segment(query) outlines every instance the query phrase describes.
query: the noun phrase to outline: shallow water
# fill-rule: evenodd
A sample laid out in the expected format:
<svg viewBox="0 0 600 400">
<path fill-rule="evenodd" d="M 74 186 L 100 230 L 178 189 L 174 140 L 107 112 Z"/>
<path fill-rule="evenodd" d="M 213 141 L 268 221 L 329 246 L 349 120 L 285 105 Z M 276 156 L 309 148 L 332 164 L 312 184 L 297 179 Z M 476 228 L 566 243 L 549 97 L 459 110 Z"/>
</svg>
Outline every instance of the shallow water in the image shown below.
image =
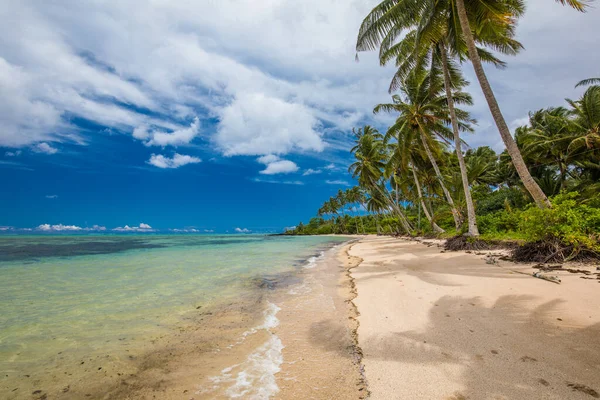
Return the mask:
<svg viewBox="0 0 600 400">
<path fill-rule="evenodd" d="M 68 363 L 98 354 L 109 354 L 113 357 L 121 358 L 160 336 L 168 334 L 181 325 L 189 313 L 229 301 L 239 301 L 257 291 L 272 289 L 321 250 L 347 239 L 332 237 L 291 237 L 248 235 L 207 235 L 125 236 L 104 235 L 100 236 L 32 236 L 0 237 L 0 393 L 11 393 L 24 376 L 49 371 L 62 362 Z M 10 398 L 20 398 L 14 393 Z"/>
</svg>

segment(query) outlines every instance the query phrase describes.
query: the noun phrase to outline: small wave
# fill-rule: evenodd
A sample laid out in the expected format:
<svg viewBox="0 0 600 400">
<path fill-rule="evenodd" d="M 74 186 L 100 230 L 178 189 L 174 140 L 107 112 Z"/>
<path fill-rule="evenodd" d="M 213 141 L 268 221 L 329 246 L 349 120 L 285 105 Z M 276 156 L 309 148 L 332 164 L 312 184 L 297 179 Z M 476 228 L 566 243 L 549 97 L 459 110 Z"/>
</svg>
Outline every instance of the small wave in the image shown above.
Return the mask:
<svg viewBox="0 0 600 400">
<path fill-rule="evenodd" d="M 211 392 L 217 390 L 223 385 L 230 385 L 224 393 L 230 398 L 238 398 L 242 397 L 260 400 L 270 398 L 279 391 L 275 376 L 280 371 L 283 360 L 282 351 L 284 347 L 281 341 L 277 335 L 271 334 L 270 339 L 248 356 L 244 362 L 223 369 L 219 376 L 211 377 L 210 381 L 215 385 L 207 391 Z M 275 316 L 280 309 L 276 304 L 268 302 L 267 308 L 264 312 L 265 318 L 262 324 L 245 332 L 236 344 L 240 344 L 249 336 L 263 329 L 269 331 L 279 325 L 279 319 Z M 207 393 L 206 389 L 196 394 Z"/>
<path fill-rule="evenodd" d="M 323 259 L 325 255 L 325 252 L 320 250 L 319 255 L 310 257 L 304 265 L 303 267 L 307 269 L 310 269 L 315 267 L 317 262 Z"/>
</svg>

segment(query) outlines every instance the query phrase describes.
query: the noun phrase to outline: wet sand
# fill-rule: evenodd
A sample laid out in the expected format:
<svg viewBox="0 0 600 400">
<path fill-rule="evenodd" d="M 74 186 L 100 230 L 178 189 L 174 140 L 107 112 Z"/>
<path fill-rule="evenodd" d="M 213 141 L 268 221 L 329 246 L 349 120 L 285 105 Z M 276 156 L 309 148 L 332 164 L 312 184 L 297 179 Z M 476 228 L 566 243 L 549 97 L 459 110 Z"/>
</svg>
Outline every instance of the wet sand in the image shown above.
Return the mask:
<svg viewBox="0 0 600 400">
<path fill-rule="evenodd" d="M 597 280 L 580 278 L 585 275 L 565 272 L 551 273 L 563 280 L 560 285 L 525 275 L 536 271 L 529 266 L 487 258 L 482 254 L 459 252 L 444 252 L 431 240 L 428 245 L 414 241 L 385 237 L 368 237 L 353 246 L 350 255 L 362 258 L 363 262 L 351 272 L 359 295 L 354 300 L 359 313 L 358 341 L 364 357 L 362 361 L 372 399 L 587 399 L 600 398 L 600 286 Z M 586 268 L 596 273 L 595 266 Z"/>
</svg>

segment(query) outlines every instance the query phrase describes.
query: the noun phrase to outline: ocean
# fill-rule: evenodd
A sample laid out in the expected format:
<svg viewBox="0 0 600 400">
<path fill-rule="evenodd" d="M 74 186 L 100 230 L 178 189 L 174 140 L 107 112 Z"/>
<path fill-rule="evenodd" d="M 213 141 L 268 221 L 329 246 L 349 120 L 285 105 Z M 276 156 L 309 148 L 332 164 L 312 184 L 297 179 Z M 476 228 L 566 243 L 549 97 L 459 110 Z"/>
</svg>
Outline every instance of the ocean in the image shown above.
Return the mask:
<svg viewBox="0 0 600 400">
<path fill-rule="evenodd" d="M 150 393 L 162 390 L 163 395 L 155 398 L 179 398 L 169 391 L 173 387 L 189 387 L 190 398 L 270 398 L 278 389 L 274 376 L 280 369 L 282 343 L 271 330 L 278 325 L 277 315 L 282 294 L 291 295 L 303 285 L 301 271 L 311 268 L 328 248 L 349 240 L 341 237 L 301 237 L 249 235 L 85 235 L 0 236 L 0 399 L 43 398 L 125 398 L 132 393 Z"/>
</svg>

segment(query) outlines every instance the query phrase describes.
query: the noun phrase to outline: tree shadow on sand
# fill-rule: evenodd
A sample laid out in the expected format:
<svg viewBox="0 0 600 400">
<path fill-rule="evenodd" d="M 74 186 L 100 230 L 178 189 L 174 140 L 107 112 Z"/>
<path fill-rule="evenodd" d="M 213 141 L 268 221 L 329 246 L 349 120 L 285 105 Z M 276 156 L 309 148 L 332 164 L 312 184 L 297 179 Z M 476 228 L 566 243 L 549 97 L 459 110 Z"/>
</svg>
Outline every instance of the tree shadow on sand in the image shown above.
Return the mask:
<svg viewBox="0 0 600 400">
<path fill-rule="evenodd" d="M 429 324 L 424 331 L 405 331 L 379 336 L 363 337 L 365 357 L 411 364 L 416 368 L 423 366 L 447 366 L 453 371 L 459 371 L 458 378 L 449 376 L 465 388 L 458 393 L 448 393 L 448 399 L 584 399 L 600 398 L 600 324 L 585 326 L 573 326 L 562 320 L 568 320 L 566 312 L 557 310 L 560 301 L 556 300 L 545 303 L 532 310 L 526 306 L 535 298 L 531 296 L 503 296 L 491 307 L 484 306 L 477 298 L 455 297 L 446 296 L 439 299 L 429 312 Z M 397 386 L 414 384 L 408 382 L 399 382 Z"/>
</svg>

